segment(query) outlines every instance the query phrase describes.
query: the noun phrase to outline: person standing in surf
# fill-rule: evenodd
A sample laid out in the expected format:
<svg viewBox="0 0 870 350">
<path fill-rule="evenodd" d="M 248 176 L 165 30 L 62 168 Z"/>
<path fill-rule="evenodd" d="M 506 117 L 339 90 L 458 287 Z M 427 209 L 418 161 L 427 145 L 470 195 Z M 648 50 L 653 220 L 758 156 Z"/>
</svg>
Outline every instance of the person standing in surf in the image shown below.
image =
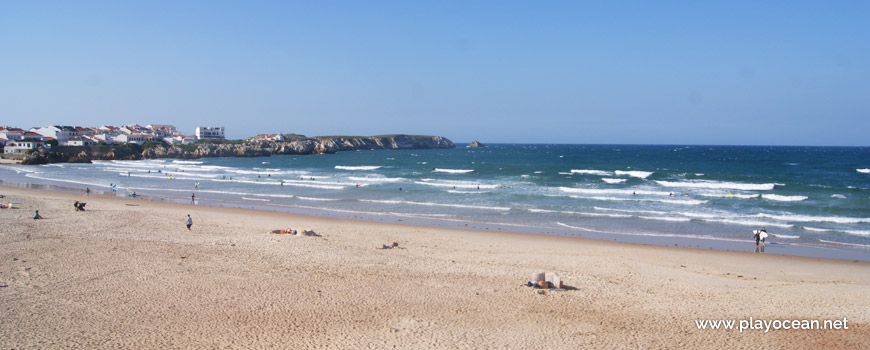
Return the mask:
<svg viewBox="0 0 870 350">
<path fill-rule="evenodd" d="M 760 231 L 758 230 L 753 230 L 753 237 L 756 243 L 756 247 L 755 252 L 757 253 L 759 252 L 760 236 Z"/>
<path fill-rule="evenodd" d="M 765 241 L 768 235 L 768 234 L 765 227 L 761 227 L 763 228 L 759 231 L 760 250 L 763 254 L 765 251 Z"/>
</svg>

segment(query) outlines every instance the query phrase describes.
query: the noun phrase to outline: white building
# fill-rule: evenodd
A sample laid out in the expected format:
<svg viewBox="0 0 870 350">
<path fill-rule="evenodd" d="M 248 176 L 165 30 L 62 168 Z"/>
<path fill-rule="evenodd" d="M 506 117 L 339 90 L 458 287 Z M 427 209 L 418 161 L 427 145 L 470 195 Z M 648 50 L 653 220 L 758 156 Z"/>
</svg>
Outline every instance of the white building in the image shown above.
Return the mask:
<svg viewBox="0 0 870 350">
<path fill-rule="evenodd" d="M 114 142 L 112 137 L 107 134 L 103 133 L 97 133 L 99 134 L 92 135 L 88 135 L 84 136 L 86 137 L 93 140 L 97 143 L 109 144 L 113 144 Z"/>
<path fill-rule="evenodd" d="M 87 137 L 91 135 L 86 135 L 88 136 L 85 136 L 73 138 L 67 141 L 67 145 L 70 146 L 91 146 L 99 144 L 99 142 L 94 140 L 89 137 Z"/>
<path fill-rule="evenodd" d="M 68 139 L 80 136 L 80 131 L 75 127 L 69 126 L 65 126 L 53 125 L 51 126 L 31 129 L 30 131 L 37 133 L 45 137 L 48 137 L 56 139 L 59 145 L 67 145 Z"/>
<path fill-rule="evenodd" d="M 187 136 L 178 134 L 171 137 L 163 137 L 163 141 L 171 145 L 183 145 L 192 144 L 196 143 L 196 139 L 192 136 Z"/>
<path fill-rule="evenodd" d="M 175 126 L 173 125 L 148 124 L 146 127 L 159 136 L 166 138 L 170 137 L 178 133 Z"/>
<path fill-rule="evenodd" d="M 225 140 L 224 127 L 197 127 L 195 130 L 195 137 L 199 140 L 211 140 L 220 141 Z"/>
<path fill-rule="evenodd" d="M 4 138 L 8 140 L 19 140 L 23 139 L 23 136 L 25 132 L 23 129 L 15 128 L 6 128 L 0 127 L 0 137 Z"/>
<path fill-rule="evenodd" d="M 150 134 L 122 134 L 113 138 L 114 143 L 133 143 L 141 145 L 147 142 L 155 141 L 159 141 L 159 139 L 156 135 Z"/>
<path fill-rule="evenodd" d="M 257 141 L 262 140 L 277 141 L 283 141 L 284 139 L 282 135 L 280 134 L 259 134 L 250 139 Z"/>
<path fill-rule="evenodd" d="M 8 156 L 14 158 L 22 158 L 28 151 L 42 147 L 43 147 L 44 143 L 40 141 L 31 141 L 8 141 L 4 149 L 4 156 Z"/>
</svg>

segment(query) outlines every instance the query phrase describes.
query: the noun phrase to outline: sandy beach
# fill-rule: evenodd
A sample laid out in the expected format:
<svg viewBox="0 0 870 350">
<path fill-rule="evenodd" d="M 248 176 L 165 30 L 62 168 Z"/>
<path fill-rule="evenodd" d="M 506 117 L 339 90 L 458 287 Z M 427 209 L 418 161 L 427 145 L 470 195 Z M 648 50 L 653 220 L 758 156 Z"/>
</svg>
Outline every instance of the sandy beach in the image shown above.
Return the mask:
<svg viewBox="0 0 870 350">
<path fill-rule="evenodd" d="M 0 187 L 3 203 L 14 202 L 14 208 L 0 211 L 0 349 L 58 348 L 205 348 L 513 348 L 534 349 L 617 348 L 868 348 L 870 340 L 870 263 L 756 254 L 749 240 L 745 253 L 615 243 L 564 237 L 443 229 L 343 220 L 261 211 L 209 207 Z M 844 320 L 848 329 L 712 330 L 698 329 L 697 320 L 746 320 Z M 541 291 L 523 285 L 538 271 L 558 274 L 569 288 L 563 291 Z M 272 229 L 310 230 L 320 236 L 272 234 Z M 86 212 L 73 211 L 75 200 L 87 202 Z M 188 213 L 194 219 L 191 233 L 184 226 Z M 39 210 L 44 220 L 32 220 L 33 210 Z M 397 249 L 376 249 L 397 241 Z"/>
</svg>

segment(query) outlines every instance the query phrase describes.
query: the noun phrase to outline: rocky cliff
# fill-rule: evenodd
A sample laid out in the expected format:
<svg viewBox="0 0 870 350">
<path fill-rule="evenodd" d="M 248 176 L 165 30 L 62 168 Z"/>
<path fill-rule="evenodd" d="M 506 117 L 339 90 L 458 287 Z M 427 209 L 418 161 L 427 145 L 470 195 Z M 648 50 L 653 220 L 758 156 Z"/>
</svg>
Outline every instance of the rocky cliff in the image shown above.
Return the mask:
<svg viewBox="0 0 870 350">
<path fill-rule="evenodd" d="M 386 135 L 367 137 L 323 137 L 303 138 L 286 141 L 260 141 L 235 144 L 201 144 L 194 147 L 158 147 L 147 149 L 142 152 L 142 157 L 147 159 L 160 158 L 173 158 L 190 159 L 212 157 L 252 157 L 276 155 L 298 155 L 332 153 L 343 151 L 391 149 L 413 149 L 454 148 L 454 144 L 447 138 L 436 136 Z"/>
<path fill-rule="evenodd" d="M 141 152 L 138 147 L 118 146 L 57 146 L 50 149 L 40 148 L 26 155 L 22 162 L 23 165 L 32 165 L 69 162 L 70 163 L 89 163 L 93 160 L 132 160 L 141 159 Z"/>
<path fill-rule="evenodd" d="M 40 164 L 68 162 L 73 163 L 88 163 L 92 160 L 127 160 L 164 158 L 191 159 L 211 157 L 253 157 L 290 154 L 297 155 L 332 153 L 342 151 L 392 149 L 413 149 L 452 148 L 456 146 L 447 138 L 435 136 L 395 135 L 383 135 L 368 137 L 341 137 L 337 136 L 305 138 L 298 138 L 288 141 L 266 141 L 214 144 L 210 143 L 182 146 L 159 146 L 142 150 L 140 146 L 133 145 L 99 146 L 88 146 L 82 147 L 62 146 L 51 149 L 39 149 L 27 155 L 21 164 Z"/>
</svg>

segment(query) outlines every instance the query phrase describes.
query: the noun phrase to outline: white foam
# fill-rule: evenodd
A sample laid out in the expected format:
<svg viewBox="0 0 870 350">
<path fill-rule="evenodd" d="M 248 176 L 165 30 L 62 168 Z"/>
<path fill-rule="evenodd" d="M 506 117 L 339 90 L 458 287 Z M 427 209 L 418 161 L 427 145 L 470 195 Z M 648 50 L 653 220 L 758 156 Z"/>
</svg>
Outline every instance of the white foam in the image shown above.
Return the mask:
<svg viewBox="0 0 870 350">
<path fill-rule="evenodd" d="M 861 173 L 870 174 L 870 168 L 866 168 L 862 169 L 856 169 L 857 172 Z"/>
<path fill-rule="evenodd" d="M 382 167 L 383 166 L 341 166 L 339 165 L 334 167 L 335 169 L 346 170 L 352 170 L 369 171 L 378 169 Z"/>
<path fill-rule="evenodd" d="M 610 184 L 614 184 L 623 183 L 627 181 L 627 179 L 623 179 L 607 178 L 602 178 L 602 182 L 603 181 Z"/>
<path fill-rule="evenodd" d="M 773 223 L 765 221 L 755 221 L 743 219 L 704 219 L 704 221 L 709 222 L 721 223 L 725 224 L 745 226 L 761 227 L 770 226 L 768 227 L 789 228 L 793 228 L 795 225 L 785 224 Z"/>
<path fill-rule="evenodd" d="M 618 176 L 626 176 L 635 177 L 639 178 L 644 179 L 648 177 L 653 174 L 653 172 L 639 171 L 628 171 L 616 170 L 614 173 Z"/>
<path fill-rule="evenodd" d="M 457 208 L 489 210 L 508 211 L 512 208 L 504 207 L 493 207 L 470 205 L 450 204 L 427 202 L 400 201 L 396 200 L 372 200 L 362 199 L 359 201 L 366 202 L 378 203 L 387 204 L 406 204 L 426 206 L 450 207 Z"/>
<path fill-rule="evenodd" d="M 469 173 L 475 171 L 472 169 L 448 169 L 436 168 L 432 171 L 434 172 L 453 173 L 455 174 L 458 173 Z"/>
<path fill-rule="evenodd" d="M 748 199 L 757 198 L 761 195 L 757 194 L 750 194 L 730 193 L 698 193 L 698 195 L 706 197 L 723 198 L 729 198 Z"/>
<path fill-rule="evenodd" d="M 196 161 L 178 160 L 173 160 L 172 163 L 177 164 L 202 164 L 205 162 L 201 161 Z"/>
<path fill-rule="evenodd" d="M 799 236 L 788 235 L 780 234 L 774 234 L 772 235 L 778 238 L 793 239 L 798 239 L 801 237 Z"/>
<path fill-rule="evenodd" d="M 858 247 L 863 248 L 870 248 L 870 245 L 857 244 L 849 243 L 845 243 L 832 241 L 824 240 L 819 239 L 820 242 L 832 244 L 850 246 Z"/>
<path fill-rule="evenodd" d="M 244 197 L 240 197 L 244 200 L 257 201 L 269 202 L 271 200 L 267 199 L 254 198 Z"/>
<path fill-rule="evenodd" d="M 309 197 L 297 196 L 295 197 L 302 200 L 317 201 L 337 201 L 340 199 L 323 198 Z"/>
<path fill-rule="evenodd" d="M 643 233 L 631 233 L 621 232 L 605 231 L 569 225 L 560 222 L 556 222 L 557 225 L 572 229 L 593 232 L 597 232 L 621 235 L 656 237 L 686 238 L 691 239 L 719 240 L 720 241 L 744 242 L 744 240 L 726 238 L 706 236 L 685 235 L 677 234 L 665 234 Z"/>
<path fill-rule="evenodd" d="M 456 194 L 480 194 L 487 193 L 487 191 L 471 191 L 453 190 L 449 190 L 446 192 Z"/>
<path fill-rule="evenodd" d="M 806 196 L 790 196 L 771 194 L 763 194 L 760 196 L 764 199 L 776 201 L 787 202 L 802 201 L 808 199 L 808 197 Z"/>
<path fill-rule="evenodd" d="M 661 199 L 639 198 L 614 197 L 592 196 L 585 197 L 583 196 L 570 196 L 571 198 L 582 199 L 588 199 L 604 201 L 628 201 L 651 202 L 656 202 L 669 204 L 684 205 L 699 205 L 709 202 L 705 200 L 675 200 Z"/>
<path fill-rule="evenodd" d="M 773 190 L 776 184 L 772 183 L 755 184 L 731 182 L 712 181 L 706 180 L 682 181 L 662 181 L 656 180 L 655 182 L 662 186 L 667 187 L 692 188 L 717 189 L 728 189 L 752 191 Z"/>
<path fill-rule="evenodd" d="M 607 171 L 597 170 L 583 169 L 573 169 L 569 172 L 575 174 L 587 175 L 608 176 L 614 175 L 612 174 L 614 173 Z M 562 173 L 560 172 L 560 174 L 564 174 Z"/>
<path fill-rule="evenodd" d="M 669 196 L 670 192 L 623 189 L 605 189 L 585 188 L 563 187 L 558 187 L 562 192 L 584 194 L 588 194 L 603 195 L 607 194 L 614 195 L 634 195 Z"/>
<path fill-rule="evenodd" d="M 673 222 L 688 222 L 692 220 L 690 218 L 670 217 L 658 216 L 652 217 L 642 216 L 638 216 L 638 218 L 648 220 L 666 221 Z"/>
<path fill-rule="evenodd" d="M 832 197 L 830 198 L 846 199 L 846 196 L 841 194 L 834 194 L 830 196 Z"/>
<path fill-rule="evenodd" d="M 632 217 L 631 215 L 617 214 L 610 214 L 587 212 L 563 211 L 556 210 L 538 209 L 530 208 L 532 209 L 525 209 L 530 212 L 537 213 L 550 213 L 561 214 L 582 216 L 599 217 L 622 218 L 628 218 Z"/>
<path fill-rule="evenodd" d="M 61 182 L 72 183 L 81 185 L 85 185 L 99 187 L 104 187 L 108 188 L 111 186 L 88 182 L 71 180 L 63 179 L 53 178 L 37 175 L 35 175 L 40 173 L 26 173 L 25 176 L 31 178 Z M 118 186 L 118 188 L 123 188 L 125 187 Z"/>
<path fill-rule="evenodd" d="M 479 184 L 471 182 L 455 181 L 440 181 L 438 182 L 428 181 L 427 182 L 425 178 L 424 181 L 415 181 L 416 184 L 439 187 L 444 187 L 474 189 L 494 189 L 498 187 L 498 185 L 486 184 Z"/>
<path fill-rule="evenodd" d="M 404 181 L 407 179 L 401 178 L 378 177 L 354 177 L 352 176 L 347 178 L 350 180 L 360 182 L 380 183 L 399 182 Z"/>
<path fill-rule="evenodd" d="M 866 236 L 870 237 L 870 231 L 864 230 L 844 230 L 845 233 L 853 235 Z"/>
<path fill-rule="evenodd" d="M 791 222 L 828 222 L 845 224 L 870 223 L 870 218 L 839 217 L 812 216 L 804 215 L 777 215 L 762 213 L 754 215 L 757 217 L 761 217 L 768 218 L 780 221 Z"/>
<path fill-rule="evenodd" d="M 15 174 L 26 173 L 37 173 L 39 172 L 33 169 L 29 169 L 14 167 L 8 167 L 11 169 L 15 171 L 17 173 Z"/>
</svg>

